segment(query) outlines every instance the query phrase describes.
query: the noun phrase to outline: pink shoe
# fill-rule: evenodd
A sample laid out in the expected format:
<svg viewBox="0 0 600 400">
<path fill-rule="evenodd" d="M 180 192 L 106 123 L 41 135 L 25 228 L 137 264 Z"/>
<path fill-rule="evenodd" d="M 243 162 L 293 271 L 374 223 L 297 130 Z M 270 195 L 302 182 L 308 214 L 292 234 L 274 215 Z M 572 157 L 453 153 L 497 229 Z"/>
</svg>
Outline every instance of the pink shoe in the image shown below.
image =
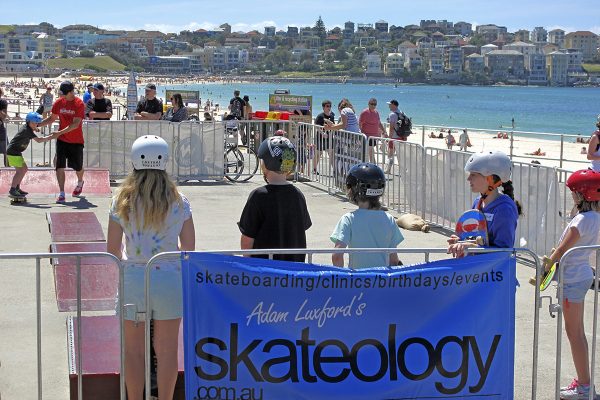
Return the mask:
<svg viewBox="0 0 600 400">
<path fill-rule="evenodd" d="M 573 390 L 573 389 L 577 388 L 578 384 L 578 382 L 577 378 L 573 378 L 573 380 L 569 385 L 565 387 L 561 387 L 560 390 L 561 392 Z"/>
<path fill-rule="evenodd" d="M 72 196 L 78 196 L 82 193 L 83 185 L 85 183 L 81 182 L 81 184 L 78 184 L 75 188 L 72 193 Z"/>
<path fill-rule="evenodd" d="M 56 201 L 57 203 L 61 203 L 66 201 L 64 193 L 60 193 L 57 198 Z"/>
</svg>

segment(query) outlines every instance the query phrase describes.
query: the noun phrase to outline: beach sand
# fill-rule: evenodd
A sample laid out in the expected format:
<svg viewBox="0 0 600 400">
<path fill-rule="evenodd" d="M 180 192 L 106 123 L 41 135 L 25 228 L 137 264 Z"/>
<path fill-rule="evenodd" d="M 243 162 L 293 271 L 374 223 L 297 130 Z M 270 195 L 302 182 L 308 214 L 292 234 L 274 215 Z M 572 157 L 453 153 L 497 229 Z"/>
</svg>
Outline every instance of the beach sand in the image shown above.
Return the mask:
<svg viewBox="0 0 600 400">
<path fill-rule="evenodd" d="M 561 167 L 571 171 L 588 167 L 589 163 L 585 154 L 581 154 L 582 146 L 587 150 L 586 144 L 576 142 L 577 136 L 571 135 L 562 135 L 562 147 L 560 133 L 553 136 L 539 134 L 534 137 L 522 136 L 522 132 L 515 131 L 512 140 L 510 131 L 501 131 L 509 135 L 509 139 L 497 138 L 499 130 L 478 130 L 467 128 L 472 146 L 468 150 L 474 152 L 496 149 L 510 154 L 512 141 L 512 153 L 514 160 L 528 163 L 534 160 L 545 166 Z M 9 118 L 13 118 L 18 111 L 22 119 L 28 112 L 35 110 L 38 104 L 38 100 L 46 85 L 51 83 L 56 91 L 64 77 L 49 78 L 26 78 L 0 77 L 0 86 L 4 91 L 4 97 L 9 100 Z M 142 86 L 149 82 L 159 85 L 227 83 L 244 83 L 239 80 L 224 80 L 217 77 L 205 79 L 197 78 L 169 78 L 150 76 L 138 76 L 138 85 Z M 409 136 L 409 142 L 421 144 L 427 147 L 447 149 L 445 139 L 429 138 L 432 131 L 437 137 L 443 128 L 446 132 L 442 133 L 445 137 L 449 128 L 413 126 L 413 134 Z M 113 120 L 119 119 L 124 115 L 126 107 L 126 93 L 120 93 L 119 97 L 112 94 L 107 96 L 112 102 L 114 107 Z M 124 88 L 127 84 L 128 76 L 106 76 L 97 78 L 107 87 L 107 92 L 111 89 Z M 87 82 L 74 77 L 71 79 L 79 93 L 84 93 Z M 452 133 L 457 143 L 463 127 L 452 128 Z M 546 155 L 542 156 L 531 155 L 539 148 Z M 28 95 L 32 97 L 32 105 L 28 107 L 27 102 Z M 459 150 L 459 145 L 454 145 L 451 150 Z M 35 95 L 35 88 L 39 89 L 39 94 Z M 590 126 L 590 136 L 594 129 Z"/>
</svg>

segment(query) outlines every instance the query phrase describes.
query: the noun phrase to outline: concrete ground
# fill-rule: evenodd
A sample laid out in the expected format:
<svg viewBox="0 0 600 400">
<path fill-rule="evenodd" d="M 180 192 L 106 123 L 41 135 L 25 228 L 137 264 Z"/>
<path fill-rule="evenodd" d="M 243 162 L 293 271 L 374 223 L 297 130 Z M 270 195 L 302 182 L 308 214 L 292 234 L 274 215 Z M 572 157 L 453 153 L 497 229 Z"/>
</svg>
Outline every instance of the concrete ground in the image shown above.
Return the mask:
<svg viewBox="0 0 600 400">
<path fill-rule="evenodd" d="M 35 275 L 35 261 L 0 261 L 0 398 L 4 400 L 37 398 L 36 384 Z M 191 201 L 196 229 L 197 250 L 238 249 L 240 235 L 236 223 L 250 191 L 264 183 L 259 176 L 246 183 L 202 183 L 183 185 L 180 189 Z M 0 203 L 0 253 L 24 253 L 47 252 L 50 240 L 45 213 L 52 211 L 94 211 L 106 231 L 110 198 L 97 198 L 68 199 L 66 204 L 55 204 L 53 197 L 29 198 L 29 203 L 22 206 L 11 206 L 8 200 Z M 57 313 L 52 272 L 47 261 L 42 261 L 43 391 L 45 399 L 68 399 L 68 381 L 66 331 L 65 320 L 68 313 Z M 534 289 L 527 282 L 533 271 L 526 266 L 518 265 L 517 274 L 521 285 L 517 290 L 515 362 L 515 399 L 531 399 L 531 390 L 534 296 Z M 329 236 L 341 215 L 354 207 L 343 199 L 329 195 L 318 186 L 307 183 L 297 183 L 306 197 L 313 224 L 307 234 L 309 248 L 332 248 Z M 541 314 L 538 399 L 551 399 L 554 385 L 555 367 L 556 319 L 550 318 L 548 311 L 548 300 L 545 298 Z M 448 233 L 434 229 L 429 233 L 403 231 L 406 240 L 400 245 L 404 248 L 445 248 Z M 568 343 L 563 334 L 563 368 L 561 384 L 569 383 L 574 373 Z M 592 291 L 587 298 L 586 330 L 591 339 Z M 405 264 L 424 261 L 421 254 L 402 254 L 401 258 Z M 329 256 L 315 257 L 315 262 L 329 263 Z M 556 288 L 550 288 L 545 294 L 555 296 Z M 600 368 L 596 368 L 596 376 L 600 378 Z M 437 255 L 433 259 L 447 256 Z"/>
</svg>

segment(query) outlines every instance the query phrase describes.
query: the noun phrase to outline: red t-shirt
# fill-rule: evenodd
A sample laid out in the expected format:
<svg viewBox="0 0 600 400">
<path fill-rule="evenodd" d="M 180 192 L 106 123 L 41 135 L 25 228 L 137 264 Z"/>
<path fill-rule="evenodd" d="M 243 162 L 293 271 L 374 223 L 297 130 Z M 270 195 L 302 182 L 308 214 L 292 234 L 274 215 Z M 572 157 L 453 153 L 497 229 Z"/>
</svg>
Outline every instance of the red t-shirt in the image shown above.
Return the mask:
<svg viewBox="0 0 600 400">
<path fill-rule="evenodd" d="M 59 99 L 52 105 L 52 114 L 55 114 L 59 116 L 59 129 L 61 130 L 69 126 L 73 122 L 74 118 L 79 118 L 83 121 L 84 118 L 85 106 L 83 102 L 80 98 L 76 97 L 72 101 L 68 101 L 64 98 Z M 82 122 L 80 122 L 79 126 L 75 129 L 58 137 L 57 139 L 69 143 L 84 144 L 82 126 Z"/>
<path fill-rule="evenodd" d="M 380 118 L 379 114 L 376 110 L 372 111 L 367 108 L 361 112 L 359 119 L 359 125 L 362 133 L 368 136 L 380 136 Z"/>
</svg>

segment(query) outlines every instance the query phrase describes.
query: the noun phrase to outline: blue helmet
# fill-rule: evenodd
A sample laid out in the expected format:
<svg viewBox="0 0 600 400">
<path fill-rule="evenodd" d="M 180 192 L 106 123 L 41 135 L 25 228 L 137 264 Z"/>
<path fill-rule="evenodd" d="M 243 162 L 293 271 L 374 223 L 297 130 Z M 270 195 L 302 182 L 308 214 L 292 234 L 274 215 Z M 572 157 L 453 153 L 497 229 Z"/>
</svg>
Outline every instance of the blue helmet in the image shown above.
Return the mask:
<svg viewBox="0 0 600 400">
<path fill-rule="evenodd" d="M 43 118 L 42 117 L 39 113 L 33 112 L 29 112 L 26 116 L 26 122 L 31 122 L 38 123 L 42 122 Z"/>
</svg>

